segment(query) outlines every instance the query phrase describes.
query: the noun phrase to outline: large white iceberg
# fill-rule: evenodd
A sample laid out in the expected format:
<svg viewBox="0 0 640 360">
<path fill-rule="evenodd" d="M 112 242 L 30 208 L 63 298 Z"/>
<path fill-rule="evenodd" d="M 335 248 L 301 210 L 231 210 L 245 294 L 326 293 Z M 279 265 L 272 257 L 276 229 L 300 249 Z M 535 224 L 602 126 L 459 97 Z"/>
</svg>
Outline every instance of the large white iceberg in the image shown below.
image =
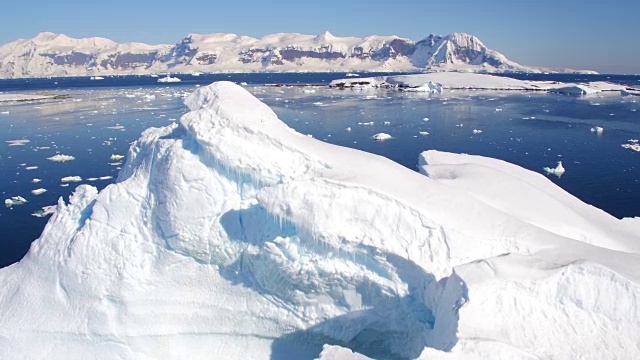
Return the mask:
<svg viewBox="0 0 640 360">
<path fill-rule="evenodd" d="M 221 82 L 200 88 L 185 100 L 191 111 L 168 127 L 148 129 L 132 146 L 117 181 L 100 192 L 88 185 L 78 186 L 67 204 L 61 199 L 45 229 L 22 261 L 0 271 L 0 353 L 12 358 L 81 359 L 315 359 L 327 343 L 350 349 L 326 347 L 322 359 L 358 352 L 372 358 L 411 359 L 429 355 L 499 359 L 631 358 L 640 353 L 640 222 L 621 221 L 570 196 L 541 175 L 495 159 L 430 151 L 421 155 L 421 174 L 378 156 L 321 142 L 286 127 L 268 107 L 234 83 Z"/>
</svg>

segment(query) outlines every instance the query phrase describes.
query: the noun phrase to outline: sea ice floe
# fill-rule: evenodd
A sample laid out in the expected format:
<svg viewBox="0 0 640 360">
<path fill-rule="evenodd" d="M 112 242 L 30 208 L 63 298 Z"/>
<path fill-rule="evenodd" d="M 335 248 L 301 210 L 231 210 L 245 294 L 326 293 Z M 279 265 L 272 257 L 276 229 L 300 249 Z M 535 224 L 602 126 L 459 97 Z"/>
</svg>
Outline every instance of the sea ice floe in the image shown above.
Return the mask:
<svg viewBox="0 0 640 360">
<path fill-rule="evenodd" d="M 602 134 L 604 130 L 605 129 L 599 126 L 595 126 L 590 129 L 591 132 L 594 132 L 600 135 L 601 134 Z"/>
<path fill-rule="evenodd" d="M 430 120 L 429 117 L 425 117 L 421 120 L 425 121 L 429 121 Z"/>
<path fill-rule="evenodd" d="M 110 158 L 110 159 L 115 161 L 123 159 L 125 157 L 124 155 L 112 154 Z"/>
<path fill-rule="evenodd" d="M 347 127 L 345 130 L 348 132 L 350 132 L 352 130 L 351 127 Z"/>
<path fill-rule="evenodd" d="M 37 188 L 39 189 L 35 189 L 30 192 L 34 195 L 40 195 L 46 192 L 47 190 L 43 188 Z"/>
<path fill-rule="evenodd" d="M 474 129 L 472 130 L 473 134 L 480 134 L 484 131 L 478 129 Z"/>
<path fill-rule="evenodd" d="M 384 121 L 383 124 L 385 125 L 389 125 L 392 123 L 389 121 Z"/>
<path fill-rule="evenodd" d="M 27 170 L 33 170 L 38 169 L 38 166 L 29 166 L 24 168 Z"/>
<path fill-rule="evenodd" d="M 557 165 L 555 168 L 545 167 L 542 169 L 548 174 L 552 174 L 557 176 L 560 177 L 565 173 L 565 169 L 562 164 L 562 161 L 558 161 Z"/>
<path fill-rule="evenodd" d="M 429 135 L 429 132 L 424 131 L 420 131 L 419 134 L 425 136 Z"/>
<path fill-rule="evenodd" d="M 79 176 L 69 176 L 61 178 L 61 182 L 65 183 L 72 182 L 78 182 L 82 181 L 82 178 Z"/>
<path fill-rule="evenodd" d="M 124 126 L 117 124 L 118 125 L 107 127 L 106 127 L 107 129 L 120 130 L 124 130 L 125 128 Z"/>
<path fill-rule="evenodd" d="M 35 211 L 37 212 L 31 214 L 32 216 L 39 217 L 45 217 L 51 215 L 55 212 L 56 208 L 56 205 L 52 205 L 48 206 L 45 206 L 40 209 L 42 210 Z"/>
<path fill-rule="evenodd" d="M 392 136 L 388 134 L 384 133 L 380 133 L 373 135 L 373 137 L 372 138 L 377 141 L 382 141 L 387 140 L 392 138 Z"/>
<path fill-rule="evenodd" d="M 113 163 L 109 163 L 109 165 L 113 166 L 117 166 L 122 165 L 122 162 L 111 162 Z M 312 137 L 313 136 L 309 134 L 308 136 Z"/>
<path fill-rule="evenodd" d="M 21 205 L 27 202 L 28 201 L 24 198 L 20 196 L 14 196 L 10 198 L 4 200 L 5 205 L 7 208 L 11 208 L 13 206 Z"/>
<path fill-rule="evenodd" d="M 30 140 L 24 139 L 19 139 L 15 140 L 8 140 L 4 142 L 8 143 L 8 146 L 22 146 L 30 142 Z"/>
<path fill-rule="evenodd" d="M 42 181 L 42 179 L 36 178 L 35 178 L 30 182 L 34 183 L 38 183 Z"/>
<path fill-rule="evenodd" d="M 375 125 L 374 124 L 374 122 L 358 122 L 358 125 L 369 126 Z"/>
<path fill-rule="evenodd" d="M 55 155 L 47 158 L 47 160 L 48 160 L 56 162 L 61 162 L 63 163 L 69 161 L 75 160 L 75 157 L 70 155 L 61 154 L 57 154 Z"/>
<path fill-rule="evenodd" d="M 97 179 L 101 180 L 108 180 L 113 179 L 113 176 L 102 176 Z"/>
</svg>

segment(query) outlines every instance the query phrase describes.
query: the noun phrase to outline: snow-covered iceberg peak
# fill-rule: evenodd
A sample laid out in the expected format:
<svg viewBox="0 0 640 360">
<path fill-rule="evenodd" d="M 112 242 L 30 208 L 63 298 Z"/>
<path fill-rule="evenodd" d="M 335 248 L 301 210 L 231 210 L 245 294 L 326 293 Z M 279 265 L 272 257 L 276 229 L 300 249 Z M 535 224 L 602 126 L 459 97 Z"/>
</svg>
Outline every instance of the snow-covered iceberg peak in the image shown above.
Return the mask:
<svg viewBox="0 0 640 360">
<path fill-rule="evenodd" d="M 61 198 L 44 231 L 21 262 L 0 271 L 0 353 L 15 358 L 79 359 L 102 353 L 108 358 L 312 359 L 319 355 L 324 344 L 340 345 L 374 358 L 416 359 L 424 351 L 493 354 L 512 359 L 526 353 L 561 358 L 566 354 L 586 358 L 607 354 L 636 354 L 640 346 L 632 335 L 640 332 L 639 245 L 637 221 L 620 221 L 569 197 L 542 176 L 496 160 L 435 152 L 422 155 L 423 175 L 376 155 L 320 142 L 291 130 L 266 106 L 241 87 L 226 81 L 199 88 L 185 101 L 191 111 L 171 126 L 147 129 L 132 146 L 117 182 L 100 191 L 82 184 L 66 204 Z M 513 195 L 539 188 L 534 200 L 525 196 L 518 199 L 540 211 L 515 210 L 506 197 L 498 199 L 502 185 Z M 560 204 L 562 208 L 545 218 L 546 209 Z M 524 299 L 526 313 L 517 306 L 517 299 Z M 575 333 L 582 328 L 608 330 Z M 553 315 L 553 321 L 543 321 L 546 311 Z"/>
<path fill-rule="evenodd" d="M 257 181 L 270 184 L 281 182 L 285 178 L 297 177 L 314 169 L 325 167 L 323 163 L 309 152 L 302 152 L 299 147 L 308 142 L 308 137 L 297 133 L 279 120 L 274 112 L 266 105 L 259 101 L 243 88 L 231 82 L 219 82 L 211 86 L 199 88 L 184 101 L 191 111 L 180 119 L 180 124 L 197 144 L 200 151 L 219 162 L 225 168 L 254 177 Z"/>
</svg>

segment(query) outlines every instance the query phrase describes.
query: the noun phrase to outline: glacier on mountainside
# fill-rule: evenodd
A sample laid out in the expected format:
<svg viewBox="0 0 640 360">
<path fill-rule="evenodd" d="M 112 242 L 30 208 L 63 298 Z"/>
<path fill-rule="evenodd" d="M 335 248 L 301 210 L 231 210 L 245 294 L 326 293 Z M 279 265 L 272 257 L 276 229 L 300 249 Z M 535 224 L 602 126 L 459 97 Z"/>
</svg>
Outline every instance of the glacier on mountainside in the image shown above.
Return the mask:
<svg viewBox="0 0 640 360">
<path fill-rule="evenodd" d="M 53 215 L 22 261 L 0 270 L 0 310 L 0 353 L 15 358 L 45 359 L 308 359 L 350 356 L 391 359 L 438 358 L 546 359 L 625 359 L 640 353 L 640 222 L 629 219 L 622 221 L 577 200 L 537 173 L 494 159 L 430 151 L 420 155 L 420 174 L 382 157 L 321 142 L 286 127 L 270 109 L 237 84 L 220 82 L 196 90 L 185 102 L 191 111 L 169 126 L 147 129 L 133 145 L 116 182 L 99 192 L 91 186 L 79 185 L 67 202 L 60 199 Z"/>
</svg>

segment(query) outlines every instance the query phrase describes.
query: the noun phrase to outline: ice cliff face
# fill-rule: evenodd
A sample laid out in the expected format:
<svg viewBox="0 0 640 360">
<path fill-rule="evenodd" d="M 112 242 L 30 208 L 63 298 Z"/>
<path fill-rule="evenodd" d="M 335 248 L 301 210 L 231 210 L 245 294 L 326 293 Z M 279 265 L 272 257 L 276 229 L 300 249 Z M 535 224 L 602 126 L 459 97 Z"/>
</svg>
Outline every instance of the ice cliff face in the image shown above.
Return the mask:
<svg viewBox="0 0 640 360">
<path fill-rule="evenodd" d="M 430 70 L 501 71 L 540 71 L 536 69 L 522 66 L 509 60 L 503 55 L 484 46 L 478 38 L 467 34 L 456 33 L 445 36 L 432 35 L 418 42 L 394 36 L 338 37 L 327 32 L 317 35 L 304 35 L 292 33 L 284 33 L 269 35 L 259 39 L 231 34 L 218 33 L 206 35 L 190 34 L 175 45 L 149 45 L 138 43 L 119 44 L 104 38 L 73 39 L 61 34 L 41 33 L 31 39 L 22 39 L 0 46 L 0 78 L 58 76 L 76 76 L 118 74 L 145 74 L 161 72 L 219 72 L 286 71 L 405 71 Z"/>
<path fill-rule="evenodd" d="M 314 359 L 326 344 L 345 347 L 373 358 L 413 359 L 422 356 L 458 354 L 495 359 L 629 358 L 640 351 L 640 254 L 637 222 L 620 221 L 571 197 L 541 176 L 498 160 L 430 151 L 420 157 L 422 175 L 376 155 L 319 142 L 286 127 L 269 108 L 236 84 L 222 82 L 198 89 L 185 102 L 191 110 L 174 125 L 146 130 L 131 148 L 117 182 L 98 193 L 94 187 L 80 185 L 68 202 L 60 201 L 55 214 L 22 261 L 0 271 L 0 353 L 12 358 L 49 359 L 119 358 L 124 359 Z M 351 353 L 334 347 L 325 347 L 323 358 Z"/>
</svg>

